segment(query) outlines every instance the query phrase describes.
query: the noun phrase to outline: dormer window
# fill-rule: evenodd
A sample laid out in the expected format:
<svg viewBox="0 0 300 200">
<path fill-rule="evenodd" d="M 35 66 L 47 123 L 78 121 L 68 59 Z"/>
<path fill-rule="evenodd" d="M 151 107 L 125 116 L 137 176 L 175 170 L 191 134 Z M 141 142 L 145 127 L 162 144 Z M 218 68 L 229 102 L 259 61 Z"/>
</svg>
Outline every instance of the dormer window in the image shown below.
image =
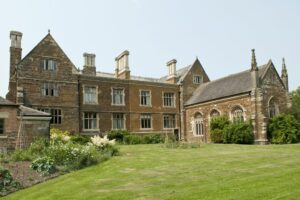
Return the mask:
<svg viewBox="0 0 300 200">
<path fill-rule="evenodd" d="M 203 82 L 203 76 L 199 75 L 194 75 L 193 78 L 193 83 L 196 84 L 202 84 Z"/>
<path fill-rule="evenodd" d="M 43 70 L 50 71 L 56 71 L 57 69 L 58 61 L 50 59 L 45 59 L 41 61 L 41 66 Z"/>
</svg>

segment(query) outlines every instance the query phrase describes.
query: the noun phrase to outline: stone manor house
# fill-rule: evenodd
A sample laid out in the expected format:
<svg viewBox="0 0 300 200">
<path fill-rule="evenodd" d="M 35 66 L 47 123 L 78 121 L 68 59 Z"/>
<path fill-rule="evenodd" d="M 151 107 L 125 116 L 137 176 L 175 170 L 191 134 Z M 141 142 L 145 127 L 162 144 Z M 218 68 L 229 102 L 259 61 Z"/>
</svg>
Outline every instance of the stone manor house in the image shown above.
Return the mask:
<svg viewBox="0 0 300 200">
<path fill-rule="evenodd" d="M 250 66 L 241 72 L 211 81 L 198 59 L 188 66 L 177 70 L 176 60 L 172 59 L 166 64 L 168 73 L 160 78 L 150 78 L 131 75 L 129 64 L 129 51 L 124 51 L 115 58 L 116 66 L 113 73 L 100 72 L 96 71 L 95 60 L 95 54 L 83 53 L 84 63 L 82 70 L 75 66 L 49 32 L 26 56 L 22 57 L 22 50 L 21 46 L 22 32 L 11 31 L 9 90 L 6 98 L 11 102 L 51 114 L 51 127 L 58 128 L 87 135 L 102 134 L 113 129 L 126 129 L 136 134 L 158 133 L 167 134 L 174 134 L 179 139 L 188 141 L 199 140 L 209 143 L 209 122 L 211 118 L 220 115 L 227 115 L 233 121 L 237 122 L 251 120 L 256 143 L 267 143 L 266 127 L 269 119 L 280 112 L 284 111 L 288 106 L 288 76 L 285 64 L 283 59 L 281 76 L 279 75 L 271 60 L 262 66 L 257 66 L 254 49 L 252 52 L 252 60 Z M 1 128 L 5 122 L 0 119 L 0 135 Z"/>
</svg>

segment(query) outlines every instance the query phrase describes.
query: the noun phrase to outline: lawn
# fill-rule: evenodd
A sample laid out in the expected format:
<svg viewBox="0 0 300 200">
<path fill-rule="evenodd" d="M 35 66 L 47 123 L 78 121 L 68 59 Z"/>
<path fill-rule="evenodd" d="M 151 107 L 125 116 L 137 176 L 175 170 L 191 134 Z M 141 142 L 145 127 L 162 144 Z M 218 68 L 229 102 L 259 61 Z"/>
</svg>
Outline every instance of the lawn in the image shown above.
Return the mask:
<svg viewBox="0 0 300 200">
<path fill-rule="evenodd" d="M 30 200 L 39 199 L 39 200 L 48 199 L 62 200 L 123 199 L 127 200 L 134 199 L 142 200 L 179 199 L 211 200 L 222 199 L 227 200 L 268 199 L 286 199 L 293 200 L 300 199 L 300 144 L 292 145 L 269 145 L 265 146 L 251 145 L 221 145 L 206 144 L 199 148 L 187 149 L 172 149 L 164 148 L 160 145 L 142 145 L 120 146 L 122 156 L 115 157 L 104 163 L 68 174 L 10 195 L 2 199 Z"/>
</svg>

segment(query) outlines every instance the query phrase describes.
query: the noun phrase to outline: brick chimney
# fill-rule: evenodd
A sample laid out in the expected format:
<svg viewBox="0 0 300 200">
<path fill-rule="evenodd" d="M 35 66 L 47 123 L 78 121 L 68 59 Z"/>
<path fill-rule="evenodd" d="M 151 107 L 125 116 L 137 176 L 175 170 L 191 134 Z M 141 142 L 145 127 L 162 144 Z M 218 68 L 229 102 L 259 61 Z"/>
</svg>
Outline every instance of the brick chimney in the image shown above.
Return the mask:
<svg viewBox="0 0 300 200">
<path fill-rule="evenodd" d="M 115 58 L 116 63 L 115 76 L 116 78 L 125 79 L 130 79 L 129 61 L 129 51 L 125 50 L 125 51 L 120 54 L 120 55 Z"/>
<path fill-rule="evenodd" d="M 94 54 L 89 53 L 85 53 L 83 54 L 84 60 L 84 61 L 83 74 L 87 75 L 91 75 L 95 76 L 96 74 L 95 59 L 96 55 Z"/>
<path fill-rule="evenodd" d="M 175 59 L 170 60 L 167 64 L 166 64 L 168 68 L 168 76 L 166 82 L 171 83 L 176 83 L 176 66 L 177 60 Z"/>
<path fill-rule="evenodd" d="M 22 50 L 21 46 L 22 34 L 21 32 L 13 31 L 11 31 L 10 34 L 11 45 L 10 48 L 10 65 L 9 84 L 9 91 L 7 95 L 6 96 L 7 99 L 13 102 L 17 103 L 17 66 L 21 60 L 22 58 Z"/>
</svg>

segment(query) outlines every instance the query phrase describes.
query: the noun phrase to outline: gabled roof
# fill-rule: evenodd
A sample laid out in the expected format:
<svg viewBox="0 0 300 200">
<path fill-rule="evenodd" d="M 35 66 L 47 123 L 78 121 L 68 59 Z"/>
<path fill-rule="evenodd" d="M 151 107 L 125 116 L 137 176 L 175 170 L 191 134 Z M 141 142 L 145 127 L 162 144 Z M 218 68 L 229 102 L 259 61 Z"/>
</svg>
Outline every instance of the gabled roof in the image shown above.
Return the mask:
<svg viewBox="0 0 300 200">
<path fill-rule="evenodd" d="M 194 92 L 192 96 L 184 105 L 191 105 L 205 102 L 222 98 L 232 96 L 249 92 L 252 90 L 252 81 L 250 69 L 242 72 L 230 75 L 210 82 L 205 83 L 199 86 Z M 269 68 L 274 64 L 270 61 L 266 64 L 258 67 L 259 69 L 259 76 L 261 80 L 264 77 Z"/>
<path fill-rule="evenodd" d="M 5 105 L 16 106 L 18 105 L 14 103 L 8 100 L 7 100 L 4 98 L 0 96 L 0 105 Z"/>
<path fill-rule="evenodd" d="M 54 41 L 56 45 L 59 49 L 69 61 L 72 65 L 72 69 L 73 73 L 78 73 L 78 71 L 74 64 L 73 63 L 65 53 L 56 41 L 49 32 L 33 49 L 25 56 L 22 58 L 19 64 L 23 64 L 22 63 L 31 53 L 32 55 L 32 51 L 33 53 L 37 47 L 45 40 L 48 39 Z"/>
</svg>

